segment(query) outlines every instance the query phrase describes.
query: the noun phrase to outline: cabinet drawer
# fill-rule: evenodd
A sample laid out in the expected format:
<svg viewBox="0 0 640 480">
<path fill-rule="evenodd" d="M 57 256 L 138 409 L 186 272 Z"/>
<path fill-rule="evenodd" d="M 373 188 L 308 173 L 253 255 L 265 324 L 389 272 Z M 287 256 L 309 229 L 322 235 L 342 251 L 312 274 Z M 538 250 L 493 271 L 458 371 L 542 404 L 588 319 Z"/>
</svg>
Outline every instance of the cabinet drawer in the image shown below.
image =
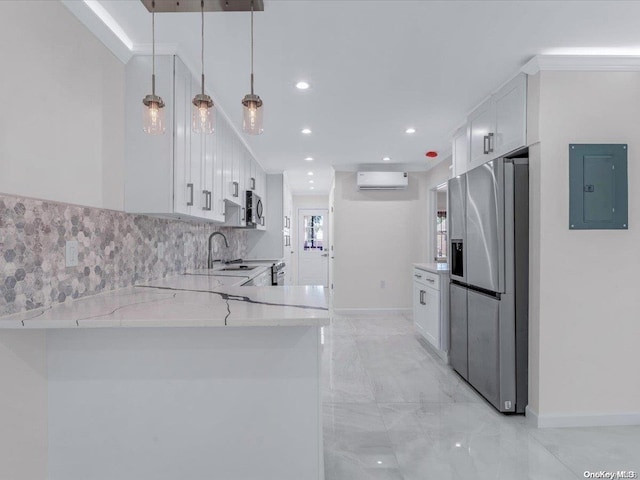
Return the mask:
<svg viewBox="0 0 640 480">
<path fill-rule="evenodd" d="M 414 267 L 413 277 L 414 281 L 418 282 L 429 287 L 439 290 L 440 286 L 440 280 L 439 275 L 434 273 L 423 270 Z"/>
</svg>

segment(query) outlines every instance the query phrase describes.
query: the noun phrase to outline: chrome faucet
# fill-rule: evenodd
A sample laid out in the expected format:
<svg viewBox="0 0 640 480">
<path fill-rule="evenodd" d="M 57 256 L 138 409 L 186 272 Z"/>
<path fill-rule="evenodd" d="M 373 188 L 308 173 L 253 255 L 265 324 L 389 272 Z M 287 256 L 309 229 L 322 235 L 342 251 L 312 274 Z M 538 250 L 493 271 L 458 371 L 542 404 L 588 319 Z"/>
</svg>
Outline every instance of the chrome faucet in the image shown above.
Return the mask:
<svg viewBox="0 0 640 480">
<path fill-rule="evenodd" d="M 229 248 L 229 245 L 225 235 L 220 232 L 217 231 L 212 233 L 209 237 L 208 242 L 208 255 L 207 268 L 212 268 L 214 262 L 212 258 L 212 240 L 214 236 L 219 235 L 224 239 L 226 249 L 227 248 Z"/>
</svg>

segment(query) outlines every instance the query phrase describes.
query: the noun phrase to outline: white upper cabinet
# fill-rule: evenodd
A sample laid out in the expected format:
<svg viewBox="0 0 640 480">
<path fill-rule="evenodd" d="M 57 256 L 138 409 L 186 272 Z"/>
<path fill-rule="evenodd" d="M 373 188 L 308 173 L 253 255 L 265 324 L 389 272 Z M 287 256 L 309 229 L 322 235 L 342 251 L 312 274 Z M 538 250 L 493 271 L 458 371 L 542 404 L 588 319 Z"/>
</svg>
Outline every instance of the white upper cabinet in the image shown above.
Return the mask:
<svg viewBox="0 0 640 480">
<path fill-rule="evenodd" d="M 470 141 L 470 153 L 468 165 L 469 169 L 482 164 L 492 159 L 495 130 L 495 109 L 492 101 L 488 100 L 475 110 L 468 118 L 468 134 Z"/>
<path fill-rule="evenodd" d="M 126 64 L 125 109 L 125 207 L 126 212 L 167 216 L 206 218 L 203 211 L 205 205 L 203 193 L 203 153 L 202 138 L 192 133 L 190 126 L 191 99 L 194 94 L 194 78 L 184 64 L 175 56 L 156 56 L 156 93 L 165 101 L 166 132 L 162 135 L 148 135 L 142 131 L 142 98 L 151 91 L 151 56 L 135 56 Z"/>
<path fill-rule="evenodd" d="M 264 207 L 265 225 L 256 227 L 247 238 L 248 242 L 247 259 L 253 259 L 278 260 L 282 259 L 290 266 L 291 238 L 292 226 L 290 216 L 287 221 L 287 213 L 292 211 L 292 199 L 285 174 L 270 174 L 265 176 L 265 193 L 261 197 Z M 258 165 L 258 174 L 262 171 Z"/>
<path fill-rule="evenodd" d="M 469 143 L 467 140 L 467 127 L 465 126 L 457 131 L 452 142 L 452 163 L 453 167 L 452 172 L 452 177 L 458 175 L 467 171 L 468 167 L 469 149 Z"/>
<path fill-rule="evenodd" d="M 185 217 L 239 227 L 245 226 L 246 192 L 252 185 L 251 177 L 256 179 L 256 194 L 260 184 L 264 193 L 264 173 L 242 140 L 223 116 L 217 114 L 215 134 L 210 135 L 195 134 L 191 128 L 191 100 L 201 89 L 200 80 L 194 76 L 177 56 L 156 56 L 156 92 L 165 102 L 166 131 L 164 135 L 147 135 L 142 130 L 142 100 L 151 90 L 151 56 L 135 56 L 126 64 L 125 151 L 125 208 L 127 212 L 166 216 Z"/>
<path fill-rule="evenodd" d="M 502 88 L 494 97 L 496 108 L 496 125 L 495 152 L 496 156 L 501 156 L 526 145 L 526 115 L 527 79 L 525 74 L 521 74 Z"/>
<path fill-rule="evenodd" d="M 452 145 L 454 170 L 453 174 L 458 175 L 494 159 L 526 146 L 526 112 L 527 78 L 525 74 L 520 74 L 484 102 L 468 116 L 466 135 L 463 137 L 460 131 L 454 136 Z M 467 149 L 462 146 L 466 141 Z"/>
</svg>

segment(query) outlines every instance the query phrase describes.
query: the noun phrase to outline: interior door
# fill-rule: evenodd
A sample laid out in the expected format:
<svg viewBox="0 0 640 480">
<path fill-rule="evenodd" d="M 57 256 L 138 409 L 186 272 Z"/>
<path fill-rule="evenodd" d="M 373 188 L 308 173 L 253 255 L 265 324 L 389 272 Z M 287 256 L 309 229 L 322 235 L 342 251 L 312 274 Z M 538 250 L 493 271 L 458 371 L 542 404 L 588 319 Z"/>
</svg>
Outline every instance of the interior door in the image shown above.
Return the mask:
<svg viewBox="0 0 640 480">
<path fill-rule="evenodd" d="M 468 379 L 468 370 L 467 319 L 467 289 L 452 283 L 450 286 L 450 342 L 449 357 L 451 366 L 464 378 Z"/>
<path fill-rule="evenodd" d="M 488 162 L 468 172 L 467 177 L 467 194 L 466 207 L 467 213 L 465 250 L 466 262 L 466 283 L 494 292 L 504 292 L 504 164 L 502 158 Z"/>
<path fill-rule="evenodd" d="M 298 212 L 298 228 L 299 232 L 298 239 L 298 285 L 317 285 L 328 286 L 329 234 L 328 229 L 329 225 L 327 209 L 300 209 Z"/>
</svg>

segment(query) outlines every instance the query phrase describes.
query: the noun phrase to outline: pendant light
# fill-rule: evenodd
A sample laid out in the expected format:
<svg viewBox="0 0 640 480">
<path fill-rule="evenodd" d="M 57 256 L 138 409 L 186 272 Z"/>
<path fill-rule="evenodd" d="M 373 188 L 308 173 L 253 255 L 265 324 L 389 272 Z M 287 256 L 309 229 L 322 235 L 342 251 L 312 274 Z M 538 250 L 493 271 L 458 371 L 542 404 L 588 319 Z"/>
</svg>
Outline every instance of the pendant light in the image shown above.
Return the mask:
<svg viewBox="0 0 640 480">
<path fill-rule="evenodd" d="M 152 3 L 152 94 L 144 96 L 143 103 L 143 129 L 145 133 L 155 135 L 164 134 L 165 130 L 165 104 L 162 98 L 155 94 L 155 0 Z"/>
<path fill-rule="evenodd" d="M 254 94 L 254 74 L 253 70 L 254 44 L 254 26 L 253 17 L 254 13 L 252 0 L 251 3 L 251 81 L 251 93 L 246 95 L 242 101 L 243 109 L 243 131 L 248 134 L 255 135 L 263 133 L 263 111 L 262 107 L 263 103 L 259 96 Z"/>
<path fill-rule="evenodd" d="M 214 104 L 211 97 L 204 93 L 205 78 L 204 71 L 204 0 L 201 0 L 201 54 L 202 76 L 202 92 L 194 96 L 192 111 L 192 129 L 195 133 L 210 134 L 214 132 L 215 123 L 214 110 L 213 111 Z"/>
</svg>

